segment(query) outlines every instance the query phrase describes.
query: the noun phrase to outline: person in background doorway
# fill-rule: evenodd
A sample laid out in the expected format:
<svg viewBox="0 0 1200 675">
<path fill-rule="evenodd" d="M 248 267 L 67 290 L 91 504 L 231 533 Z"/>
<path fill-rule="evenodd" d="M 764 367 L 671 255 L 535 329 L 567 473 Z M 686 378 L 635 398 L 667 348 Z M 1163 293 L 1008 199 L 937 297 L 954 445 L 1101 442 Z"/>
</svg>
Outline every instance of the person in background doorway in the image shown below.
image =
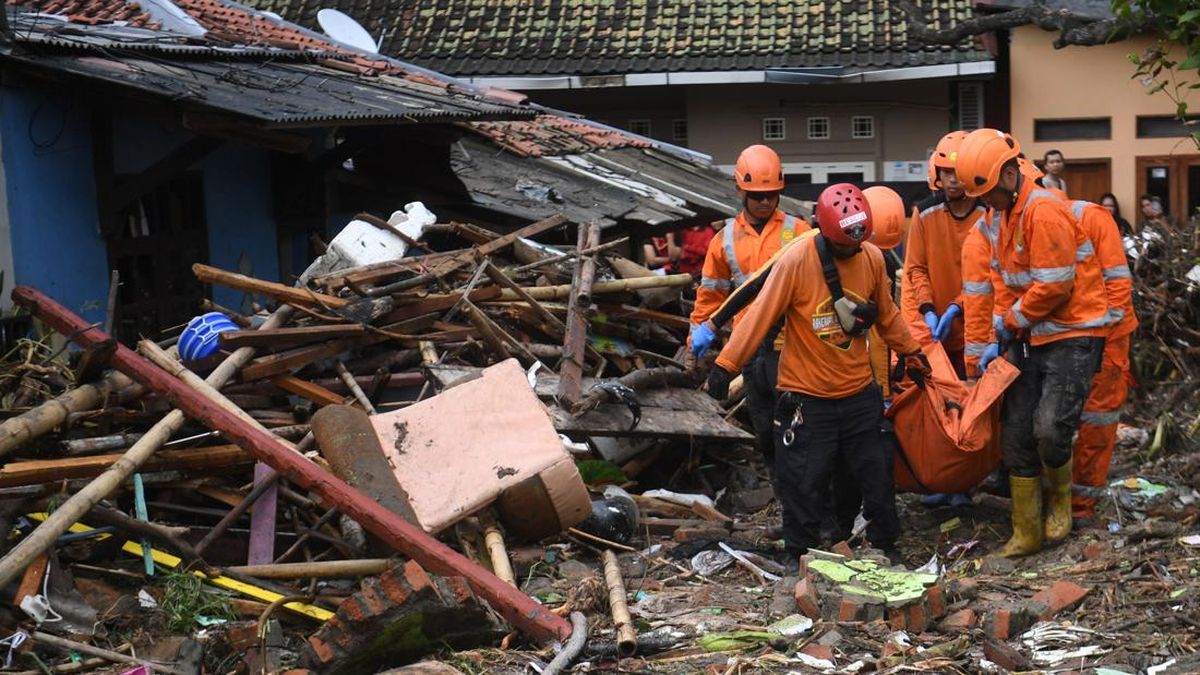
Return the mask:
<svg viewBox="0 0 1200 675">
<path fill-rule="evenodd" d="M 1172 217 L 1166 214 L 1160 197 L 1152 194 L 1145 194 L 1140 197 L 1141 217 L 1137 230 L 1142 231 L 1147 227 L 1154 230 L 1174 228 L 1175 223 Z"/>
<path fill-rule="evenodd" d="M 1067 184 L 1063 176 L 1065 169 L 1065 159 L 1061 151 L 1052 149 L 1045 153 L 1043 160 L 1045 175 L 1043 179 L 1043 185 L 1048 188 L 1053 188 L 1061 191 L 1065 194 L 1068 193 Z"/>
<path fill-rule="evenodd" d="M 680 249 L 676 244 L 675 233 L 667 233 L 662 236 L 652 236 L 649 241 L 643 245 L 644 258 L 646 267 L 661 275 L 671 274 L 675 273 L 680 256 Z"/>
<path fill-rule="evenodd" d="M 697 225 L 680 230 L 677 235 L 680 251 L 678 270 L 681 273 L 691 274 L 697 282 L 701 277 L 705 258 L 710 244 L 722 224 L 721 220 L 714 223 Z"/>
<path fill-rule="evenodd" d="M 1117 225 L 1122 236 L 1127 236 L 1132 235 L 1133 231 L 1131 224 L 1127 220 L 1122 217 L 1119 204 L 1116 196 L 1112 193 L 1104 193 L 1100 199 L 1100 205 L 1109 211 Z"/>
</svg>

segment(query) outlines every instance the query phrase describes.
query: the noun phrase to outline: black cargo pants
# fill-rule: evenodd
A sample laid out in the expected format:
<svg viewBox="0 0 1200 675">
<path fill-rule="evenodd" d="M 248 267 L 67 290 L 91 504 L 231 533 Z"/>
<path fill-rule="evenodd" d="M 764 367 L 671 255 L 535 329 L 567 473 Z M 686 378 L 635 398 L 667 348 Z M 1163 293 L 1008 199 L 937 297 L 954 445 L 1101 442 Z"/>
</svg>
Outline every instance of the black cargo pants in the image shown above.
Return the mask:
<svg viewBox="0 0 1200 675">
<path fill-rule="evenodd" d="M 770 474 L 774 485 L 775 467 L 774 414 L 777 398 L 776 388 L 779 359 L 779 352 L 774 349 L 771 341 L 765 341 L 754 357 L 741 371 L 745 388 L 746 408 L 755 436 L 755 446 Z"/>
<path fill-rule="evenodd" d="M 1011 475 L 1029 477 L 1041 475 L 1044 466 L 1058 469 L 1069 460 L 1085 402 L 1089 395 L 1093 377 L 1100 367 L 1104 345 L 1103 338 L 1082 337 L 1065 339 L 1038 346 L 1031 346 L 1023 342 L 1011 345 L 1004 356 L 1022 372 L 1006 392 L 1002 413 L 1001 445 L 1004 463 Z"/>
<path fill-rule="evenodd" d="M 821 545 L 821 521 L 830 508 L 830 495 L 841 527 L 847 518 L 853 518 L 857 496 L 847 498 L 842 487 L 852 479 L 861 494 L 864 516 L 868 519 L 867 537 L 872 546 L 883 549 L 894 547 L 900 528 L 896 507 L 890 456 L 885 448 L 882 430 L 882 395 L 877 385 L 872 384 L 861 392 L 842 399 L 826 399 L 790 392 L 781 393 L 775 414 L 777 490 L 783 505 L 783 531 L 787 550 L 795 555 Z"/>
</svg>

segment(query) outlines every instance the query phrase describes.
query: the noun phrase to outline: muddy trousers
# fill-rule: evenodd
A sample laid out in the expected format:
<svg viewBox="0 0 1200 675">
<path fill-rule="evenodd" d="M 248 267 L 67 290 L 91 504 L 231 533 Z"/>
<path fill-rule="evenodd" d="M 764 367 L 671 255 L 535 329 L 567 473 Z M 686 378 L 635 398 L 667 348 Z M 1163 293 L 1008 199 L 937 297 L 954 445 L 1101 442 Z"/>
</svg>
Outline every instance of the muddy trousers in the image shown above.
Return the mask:
<svg viewBox="0 0 1200 675">
<path fill-rule="evenodd" d="M 857 394 L 841 399 L 826 399 L 790 392 L 781 393 L 776 410 L 776 470 L 778 490 L 783 507 L 783 532 L 787 551 L 802 555 L 807 549 L 820 546 L 822 519 L 830 508 L 828 496 L 832 491 L 838 521 L 843 520 L 854 500 L 836 493 L 845 482 L 834 480 L 837 473 L 849 474 L 861 492 L 864 515 L 868 521 L 867 538 L 874 547 L 894 548 L 900 529 L 895 500 L 891 461 L 884 444 L 882 430 L 882 397 L 878 386 L 873 384 Z"/>
<path fill-rule="evenodd" d="M 1120 413 L 1128 392 L 1130 363 L 1129 358 L 1130 334 L 1106 340 L 1100 370 L 1093 379 L 1090 393 L 1083 410 L 1078 436 L 1074 448 L 1073 483 L 1084 488 L 1103 489 L 1106 485 L 1116 438 Z M 1072 509 L 1074 517 L 1087 518 L 1092 516 L 1097 501 L 1093 491 L 1091 495 L 1075 494 L 1072 498 Z"/>
<path fill-rule="evenodd" d="M 1068 338 L 1038 346 L 1016 343 L 1007 350 L 1006 358 L 1022 372 L 1006 393 L 1002 413 L 1001 445 L 1004 463 L 1012 476 L 1030 477 L 1042 475 L 1043 467 L 1058 468 L 1071 459 L 1072 447 L 1092 381 L 1099 367 L 1104 342 L 1103 338 L 1082 337 Z"/>
</svg>

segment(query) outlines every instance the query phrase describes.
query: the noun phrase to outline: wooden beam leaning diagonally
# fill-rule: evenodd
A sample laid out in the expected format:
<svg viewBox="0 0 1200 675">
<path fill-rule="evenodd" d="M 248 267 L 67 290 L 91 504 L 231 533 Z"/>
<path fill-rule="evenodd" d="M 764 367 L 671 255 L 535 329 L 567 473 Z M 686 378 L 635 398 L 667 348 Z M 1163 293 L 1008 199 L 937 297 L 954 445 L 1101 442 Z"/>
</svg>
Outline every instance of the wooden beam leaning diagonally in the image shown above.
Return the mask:
<svg viewBox="0 0 1200 675">
<path fill-rule="evenodd" d="M 563 639 L 571 633 L 571 626 L 566 620 L 552 614 L 528 596 L 517 590 L 337 477 L 315 465 L 270 434 L 252 426 L 122 345 L 113 356 L 111 365 L 166 397 L 188 416 L 223 434 L 262 461 L 269 464 L 289 480 L 320 495 L 391 546 L 435 574 L 464 577 L 476 592 L 513 625 L 537 640 Z M 59 332 L 84 346 L 107 339 L 107 335 L 36 289 L 23 286 L 14 289 L 12 298 Z"/>
</svg>

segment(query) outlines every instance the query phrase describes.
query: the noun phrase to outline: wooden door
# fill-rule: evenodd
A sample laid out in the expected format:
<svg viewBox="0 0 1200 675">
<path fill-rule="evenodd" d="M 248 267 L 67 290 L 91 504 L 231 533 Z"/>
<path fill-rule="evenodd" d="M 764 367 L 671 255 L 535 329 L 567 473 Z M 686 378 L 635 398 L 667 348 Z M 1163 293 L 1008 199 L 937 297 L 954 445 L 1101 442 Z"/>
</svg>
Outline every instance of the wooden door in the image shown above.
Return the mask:
<svg viewBox="0 0 1200 675">
<path fill-rule="evenodd" d="M 1111 191 L 1111 171 L 1109 159 L 1086 159 L 1076 160 L 1072 159 L 1067 161 L 1064 173 L 1068 188 L 1068 196 L 1073 199 L 1082 199 L 1093 202 L 1098 203 L 1102 195 Z"/>
</svg>

